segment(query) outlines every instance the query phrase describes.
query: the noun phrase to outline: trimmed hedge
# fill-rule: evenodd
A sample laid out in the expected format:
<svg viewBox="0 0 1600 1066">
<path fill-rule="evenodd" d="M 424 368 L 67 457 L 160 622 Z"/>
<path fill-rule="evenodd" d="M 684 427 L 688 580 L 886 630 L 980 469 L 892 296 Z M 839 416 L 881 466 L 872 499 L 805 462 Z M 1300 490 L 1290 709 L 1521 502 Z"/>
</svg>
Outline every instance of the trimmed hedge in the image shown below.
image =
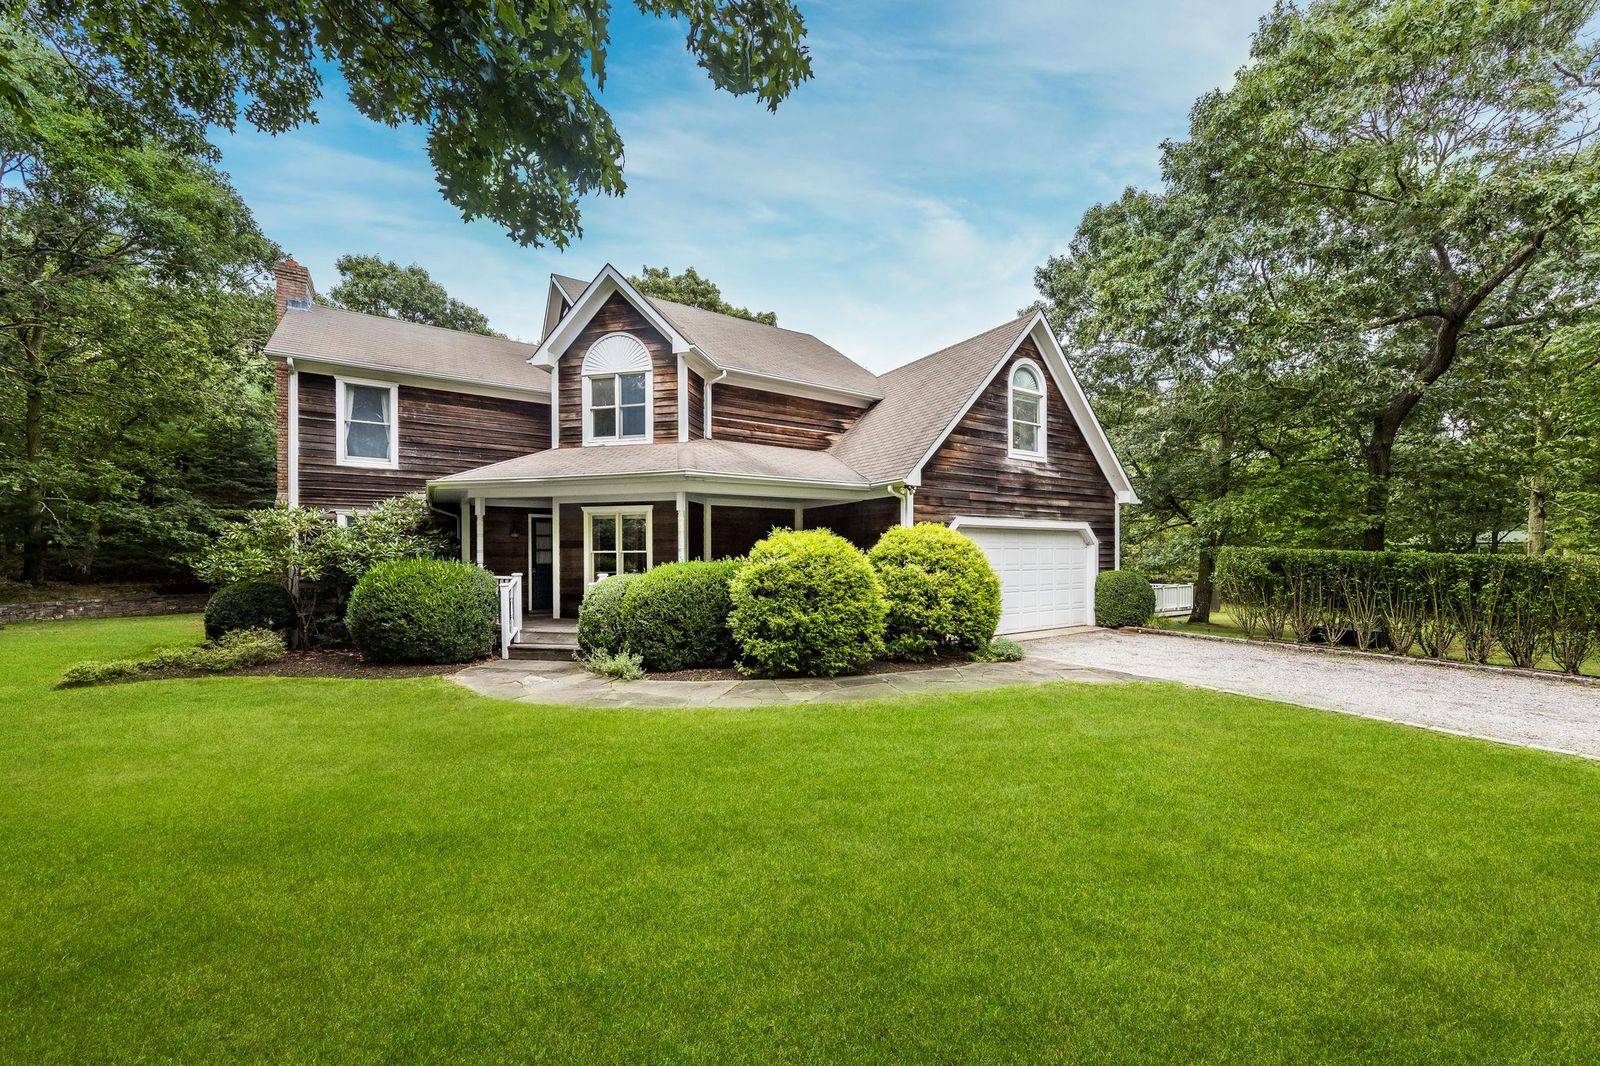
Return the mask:
<svg viewBox="0 0 1600 1066">
<path fill-rule="evenodd" d="M 727 666 L 733 659 L 733 641 L 729 626 L 731 580 L 742 565 L 742 560 L 696 561 L 661 565 L 635 577 L 626 587 L 621 600 L 621 613 L 626 629 L 626 647 L 640 656 L 646 670 L 664 671 Z"/>
<path fill-rule="evenodd" d="M 1097 625 L 1110 628 L 1146 625 L 1154 615 L 1156 604 L 1155 592 L 1149 580 L 1136 571 L 1115 570 L 1098 573 L 1095 586 L 1095 620 Z"/>
<path fill-rule="evenodd" d="M 495 579 L 488 571 L 466 563 L 427 559 L 408 559 L 377 564 L 362 577 L 351 594 L 345 618 L 352 638 L 366 660 L 382 663 L 405 662 L 432 663 L 463 662 L 489 655 L 495 645 L 495 630 L 498 620 L 498 597 Z"/>
<path fill-rule="evenodd" d="M 298 620 L 295 602 L 290 593 L 275 581 L 262 578 L 239 581 L 225 586 L 212 595 L 204 610 L 204 628 L 207 639 L 215 640 L 229 632 L 252 629 L 283 631 L 293 628 Z"/>
<path fill-rule="evenodd" d="M 885 639 L 889 657 L 922 662 L 948 650 L 975 651 L 987 646 L 997 627 L 1000 611 L 1000 582 L 984 554 L 972 540 L 942 524 L 932 522 L 888 529 L 867 555 L 883 586 L 887 609 Z"/>
<path fill-rule="evenodd" d="M 626 649 L 628 637 L 627 619 L 624 612 L 623 601 L 626 590 L 637 575 L 619 574 L 605 578 L 589 587 L 582 600 L 579 611 L 577 635 L 580 650 L 585 657 L 597 655 L 614 655 Z"/>
<path fill-rule="evenodd" d="M 1405 655 L 1416 649 L 1429 657 L 1485 662 L 1498 645 L 1518 667 L 1529 668 L 1546 653 L 1566 672 L 1577 673 L 1590 652 L 1600 647 L 1600 559 L 1573 557 L 1249 548 L 1226 548 L 1218 553 L 1217 578 L 1222 594 L 1246 634 L 1307 643 L 1346 643 L 1360 649 L 1388 648 Z"/>
<path fill-rule="evenodd" d="M 728 621 L 739 650 L 741 670 L 763 676 L 832 676 L 860 669 L 882 653 L 886 610 L 881 582 L 865 554 L 837 534 L 822 530 L 780 531 L 758 542 L 730 585 L 731 613 Z"/>
</svg>

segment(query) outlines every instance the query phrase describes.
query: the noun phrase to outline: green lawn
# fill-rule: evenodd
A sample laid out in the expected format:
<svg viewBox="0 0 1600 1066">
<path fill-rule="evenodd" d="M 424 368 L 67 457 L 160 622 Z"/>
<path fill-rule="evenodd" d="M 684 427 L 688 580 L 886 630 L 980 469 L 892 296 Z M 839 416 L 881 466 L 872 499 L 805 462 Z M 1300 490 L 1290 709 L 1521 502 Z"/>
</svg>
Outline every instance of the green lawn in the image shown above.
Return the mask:
<svg viewBox="0 0 1600 1066">
<path fill-rule="evenodd" d="M 192 617 L 10 626 L 0 644 L 0 1060 L 168 1058 L 947 1059 L 1584 1059 L 1600 1044 L 1600 768 L 1588 762 L 1172 686 L 1055 686 L 873 705 L 687 712 L 540 708 L 478 698 L 440 678 L 349 682 L 225 677 L 55 692 L 50 686 L 66 664 L 198 636 Z"/>
</svg>

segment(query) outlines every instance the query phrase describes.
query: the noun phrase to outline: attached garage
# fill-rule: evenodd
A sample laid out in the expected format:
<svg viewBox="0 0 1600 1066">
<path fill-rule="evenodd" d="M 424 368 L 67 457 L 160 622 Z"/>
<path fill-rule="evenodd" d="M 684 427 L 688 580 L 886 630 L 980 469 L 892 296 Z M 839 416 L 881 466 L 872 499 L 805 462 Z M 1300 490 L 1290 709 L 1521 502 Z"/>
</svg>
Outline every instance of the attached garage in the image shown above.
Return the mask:
<svg viewBox="0 0 1600 1066">
<path fill-rule="evenodd" d="M 1001 602 L 1000 633 L 1016 633 L 1093 624 L 1093 590 L 1098 567 L 1098 541 L 1087 523 L 1028 519 L 963 516 L 950 523 L 980 546 L 1001 580 Z"/>
</svg>

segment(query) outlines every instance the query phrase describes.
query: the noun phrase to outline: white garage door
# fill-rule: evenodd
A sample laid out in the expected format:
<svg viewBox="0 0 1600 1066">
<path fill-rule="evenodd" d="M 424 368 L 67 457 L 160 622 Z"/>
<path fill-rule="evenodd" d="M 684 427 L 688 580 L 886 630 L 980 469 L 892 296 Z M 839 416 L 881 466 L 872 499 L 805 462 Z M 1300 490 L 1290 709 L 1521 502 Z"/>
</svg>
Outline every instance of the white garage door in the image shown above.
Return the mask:
<svg viewBox="0 0 1600 1066">
<path fill-rule="evenodd" d="M 1082 531 L 1073 529 L 989 526 L 957 522 L 957 528 L 976 542 L 986 555 L 1001 580 L 1001 614 L 998 632 L 1012 633 L 1092 624 L 1091 597 L 1097 562 L 1094 547 Z"/>
</svg>

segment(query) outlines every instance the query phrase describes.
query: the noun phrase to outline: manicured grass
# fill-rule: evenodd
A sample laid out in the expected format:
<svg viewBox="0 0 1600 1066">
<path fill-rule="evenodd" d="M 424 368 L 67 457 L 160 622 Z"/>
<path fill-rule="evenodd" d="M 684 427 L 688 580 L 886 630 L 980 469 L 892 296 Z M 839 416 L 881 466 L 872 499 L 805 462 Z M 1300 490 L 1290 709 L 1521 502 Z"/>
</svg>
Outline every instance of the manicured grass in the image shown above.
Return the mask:
<svg viewBox="0 0 1600 1066">
<path fill-rule="evenodd" d="M 216 678 L 52 691 L 61 668 L 80 658 L 128 655 L 199 633 L 193 618 L 11 626 L 0 642 L 0 1060 L 79 1058 L 930 1059 L 1580 1059 L 1600 1043 L 1600 767 L 1587 762 L 1171 686 L 1055 686 L 873 705 L 710 711 L 548 709 L 481 699 L 439 678 L 384 681 Z"/>
</svg>

